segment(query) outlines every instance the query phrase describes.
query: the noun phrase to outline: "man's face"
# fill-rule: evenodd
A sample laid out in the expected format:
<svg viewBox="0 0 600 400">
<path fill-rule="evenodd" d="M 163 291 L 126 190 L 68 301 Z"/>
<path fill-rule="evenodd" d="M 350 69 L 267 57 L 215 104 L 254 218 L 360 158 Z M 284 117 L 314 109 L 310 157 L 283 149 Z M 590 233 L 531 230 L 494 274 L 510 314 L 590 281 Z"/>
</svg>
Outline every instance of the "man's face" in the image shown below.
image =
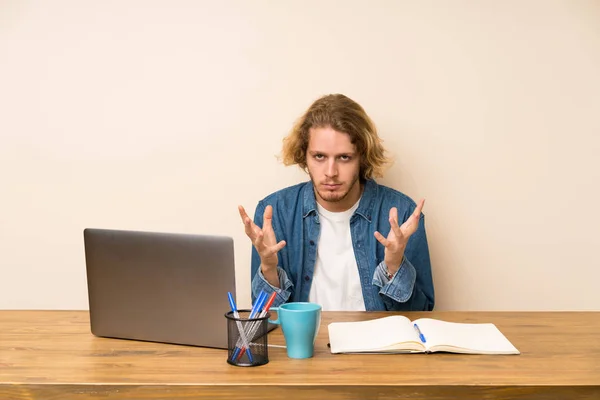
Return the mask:
<svg viewBox="0 0 600 400">
<path fill-rule="evenodd" d="M 360 158 L 356 151 L 355 145 L 351 143 L 349 135 L 335 130 L 330 127 L 311 128 L 309 132 L 309 140 L 306 157 L 307 168 L 315 190 L 316 198 L 319 204 L 329 211 L 336 212 L 346 211 L 354 205 L 361 195 L 361 186 L 359 182 Z"/>
</svg>

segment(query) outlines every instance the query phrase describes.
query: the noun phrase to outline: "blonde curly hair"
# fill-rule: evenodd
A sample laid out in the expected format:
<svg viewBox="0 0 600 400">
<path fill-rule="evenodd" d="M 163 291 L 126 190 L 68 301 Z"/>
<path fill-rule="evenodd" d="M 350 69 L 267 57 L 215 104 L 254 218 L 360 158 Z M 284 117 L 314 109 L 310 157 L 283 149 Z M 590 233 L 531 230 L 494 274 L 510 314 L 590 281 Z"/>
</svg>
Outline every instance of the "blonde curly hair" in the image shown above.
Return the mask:
<svg viewBox="0 0 600 400">
<path fill-rule="evenodd" d="M 305 171 L 307 171 L 306 155 L 309 141 L 309 132 L 311 128 L 330 127 L 336 131 L 348 134 L 360 157 L 360 170 L 359 174 L 362 181 L 376 177 L 382 177 L 384 171 L 391 161 L 385 154 L 385 150 L 379 137 L 374 123 L 360 105 L 343 94 L 330 94 L 317 99 L 295 123 L 290 133 L 283 139 L 282 160 L 285 166 L 297 164 Z"/>
</svg>

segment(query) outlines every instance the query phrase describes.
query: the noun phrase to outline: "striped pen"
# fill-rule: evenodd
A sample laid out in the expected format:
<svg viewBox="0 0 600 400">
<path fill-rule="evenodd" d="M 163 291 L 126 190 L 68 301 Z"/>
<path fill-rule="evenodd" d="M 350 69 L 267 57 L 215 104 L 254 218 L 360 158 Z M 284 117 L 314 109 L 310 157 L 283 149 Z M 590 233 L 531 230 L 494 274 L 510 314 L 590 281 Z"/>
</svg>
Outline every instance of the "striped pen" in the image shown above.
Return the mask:
<svg viewBox="0 0 600 400">
<path fill-rule="evenodd" d="M 242 325 L 240 321 L 240 317 L 234 300 L 232 294 L 228 291 L 228 297 L 230 305 L 233 315 L 236 319 L 236 323 L 240 336 L 239 341 L 241 341 L 241 345 L 245 347 L 249 345 L 247 337 Z M 236 348 L 232 356 L 232 360 L 236 360 L 236 353 L 240 347 L 236 345 Z M 248 349 L 248 358 L 251 363 L 253 362 L 253 358 L 251 353 Z"/>
</svg>

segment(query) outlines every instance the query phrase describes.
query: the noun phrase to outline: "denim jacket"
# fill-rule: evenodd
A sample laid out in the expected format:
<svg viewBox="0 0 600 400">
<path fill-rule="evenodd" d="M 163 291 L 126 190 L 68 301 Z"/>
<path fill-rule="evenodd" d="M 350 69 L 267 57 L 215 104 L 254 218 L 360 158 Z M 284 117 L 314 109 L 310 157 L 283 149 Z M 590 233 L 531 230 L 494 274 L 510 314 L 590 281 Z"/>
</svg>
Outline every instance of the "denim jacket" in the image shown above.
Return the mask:
<svg viewBox="0 0 600 400">
<path fill-rule="evenodd" d="M 364 190 L 358 207 L 350 219 L 351 237 L 359 273 L 366 311 L 402 310 L 407 311 L 428 311 L 434 308 L 434 294 L 428 245 L 426 237 L 424 216 L 421 215 L 417 231 L 409 238 L 400 269 L 390 280 L 387 276 L 384 260 L 384 248 L 373 235 L 377 230 L 386 238 L 390 230 L 389 213 L 390 207 L 397 207 L 399 224 L 409 218 L 416 206 L 415 202 L 400 192 L 376 183 L 373 179 L 364 183 Z M 281 288 L 276 288 L 267 282 L 260 271 L 260 258 L 256 249 L 252 248 L 251 270 L 253 303 L 262 289 L 268 293 L 277 292 L 273 307 L 289 301 L 300 302 L 308 301 L 317 255 L 317 249 L 320 233 L 320 225 L 313 185 L 309 181 L 277 191 L 259 202 L 254 213 L 254 222 L 262 228 L 264 210 L 267 205 L 273 206 L 273 227 L 277 241 L 286 240 L 286 245 L 278 254 L 278 271 Z"/>
</svg>

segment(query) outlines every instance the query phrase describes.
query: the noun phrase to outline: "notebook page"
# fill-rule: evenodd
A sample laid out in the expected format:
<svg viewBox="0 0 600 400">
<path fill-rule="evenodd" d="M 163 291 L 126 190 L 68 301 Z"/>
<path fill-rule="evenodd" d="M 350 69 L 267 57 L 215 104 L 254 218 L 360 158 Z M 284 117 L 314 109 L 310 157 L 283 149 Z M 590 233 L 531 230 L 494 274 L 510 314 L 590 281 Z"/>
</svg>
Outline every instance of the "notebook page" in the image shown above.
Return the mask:
<svg viewBox="0 0 600 400">
<path fill-rule="evenodd" d="M 387 348 L 391 345 L 406 341 L 415 342 L 420 343 L 420 342 L 410 320 L 403 316 L 397 315 L 367 321 L 353 322 L 335 322 L 328 325 L 331 352 L 350 352 L 374 350 Z"/>
<path fill-rule="evenodd" d="M 418 325 L 425 337 L 427 347 L 440 346 L 450 346 L 460 349 L 467 349 L 474 352 L 489 353 L 518 353 L 518 351 L 502 333 L 497 328 L 493 323 L 480 323 L 476 324 L 456 323 L 424 318 L 414 321 Z"/>
</svg>

